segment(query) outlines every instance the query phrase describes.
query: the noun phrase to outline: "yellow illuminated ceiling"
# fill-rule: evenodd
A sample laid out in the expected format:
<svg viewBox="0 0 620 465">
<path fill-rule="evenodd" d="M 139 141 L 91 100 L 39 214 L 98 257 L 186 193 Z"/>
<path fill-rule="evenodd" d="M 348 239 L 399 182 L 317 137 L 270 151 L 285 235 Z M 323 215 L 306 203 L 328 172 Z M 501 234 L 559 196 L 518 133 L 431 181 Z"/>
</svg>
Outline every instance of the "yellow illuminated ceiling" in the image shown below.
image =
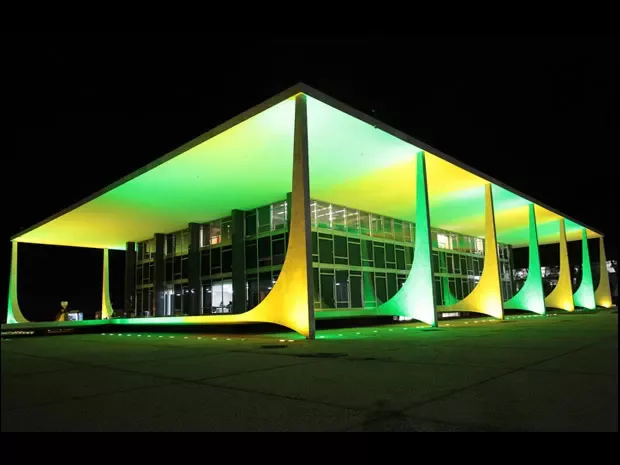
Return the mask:
<svg viewBox="0 0 620 465">
<path fill-rule="evenodd" d="M 144 241 L 157 232 L 167 233 L 185 228 L 189 222 L 203 222 L 229 215 L 232 209 L 251 209 L 283 199 L 291 190 L 294 116 L 294 96 L 301 91 L 308 95 L 308 127 L 310 168 L 310 194 L 313 198 L 415 222 L 415 153 L 426 150 L 431 226 L 476 236 L 484 236 L 484 185 L 490 181 L 448 161 L 437 152 L 301 84 L 292 88 L 232 120 L 66 211 L 14 237 L 21 242 L 101 248 L 124 249 L 126 241 Z M 493 184 L 493 190 L 498 241 L 519 246 L 528 244 L 528 200 L 502 187 Z M 537 204 L 536 213 L 541 243 L 558 242 L 560 215 Z M 566 222 L 568 240 L 581 239 L 581 226 L 573 222 Z M 588 230 L 588 237 L 601 237 L 596 232 Z"/>
</svg>

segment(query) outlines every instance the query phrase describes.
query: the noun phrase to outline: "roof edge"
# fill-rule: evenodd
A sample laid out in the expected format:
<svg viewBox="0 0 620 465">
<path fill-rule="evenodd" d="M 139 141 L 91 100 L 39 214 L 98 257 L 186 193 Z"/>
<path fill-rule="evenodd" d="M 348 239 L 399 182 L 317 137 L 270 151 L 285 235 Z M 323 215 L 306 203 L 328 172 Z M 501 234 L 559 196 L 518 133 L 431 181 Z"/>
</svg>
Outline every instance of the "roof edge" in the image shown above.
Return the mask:
<svg viewBox="0 0 620 465">
<path fill-rule="evenodd" d="M 26 234 L 66 214 L 120 186 L 157 167 L 183 153 L 212 138 L 287 99 L 302 91 L 302 87 L 306 87 L 303 83 L 298 83 L 269 98 L 198 136 L 186 143 L 161 156 L 153 161 L 79 201 L 72 204 L 53 215 L 25 229 L 10 237 L 11 242 Z"/>
<path fill-rule="evenodd" d="M 292 86 L 252 107 L 189 141 L 177 148 L 163 155 L 152 162 L 127 175 L 81 200 L 63 209 L 57 213 L 25 229 L 10 237 L 11 242 L 30 232 L 89 202 L 151 170 L 252 117 L 285 100 L 299 93 L 303 93 L 371 125 L 387 133 L 449 162 L 532 202 L 599 235 L 605 237 L 602 232 L 570 217 L 538 200 L 511 187 L 484 173 L 405 133 L 322 92 L 302 82 L 298 82 Z"/>
</svg>

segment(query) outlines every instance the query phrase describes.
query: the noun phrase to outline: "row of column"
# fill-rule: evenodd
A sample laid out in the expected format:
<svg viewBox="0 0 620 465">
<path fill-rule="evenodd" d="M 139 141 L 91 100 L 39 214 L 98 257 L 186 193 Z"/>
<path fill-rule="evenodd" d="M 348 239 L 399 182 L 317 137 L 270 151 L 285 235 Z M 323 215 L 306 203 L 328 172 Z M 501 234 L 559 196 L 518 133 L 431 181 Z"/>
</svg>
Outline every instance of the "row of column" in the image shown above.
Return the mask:
<svg viewBox="0 0 620 465">
<path fill-rule="evenodd" d="M 234 316 L 200 316 L 201 288 L 200 224 L 189 223 L 191 241 L 188 262 L 188 287 L 192 295 L 189 322 L 225 322 L 261 321 L 281 324 L 313 339 L 315 329 L 312 290 L 312 251 L 309 213 L 310 207 L 308 157 L 308 137 L 306 96 L 298 93 L 295 97 L 295 117 L 293 163 L 293 190 L 289 197 L 289 245 L 280 276 L 271 292 L 256 308 L 244 313 L 246 305 L 244 214 L 236 209 L 232 213 L 233 306 Z M 603 243 L 601 238 L 601 279 L 596 293 L 586 287 L 567 297 L 564 283 L 567 278 L 570 282 L 564 220 L 560 220 L 561 283 L 546 300 L 543 296 L 534 205 L 530 205 L 530 274 L 522 290 L 504 306 L 502 299 L 491 183 L 485 185 L 485 263 L 480 282 L 466 298 L 443 309 L 479 312 L 503 319 L 503 308 L 516 308 L 543 313 L 545 306 L 557 306 L 571 310 L 575 301 L 592 303 L 592 293 L 596 304 L 610 307 L 611 301 Z M 434 300 L 430 232 L 430 220 L 425 159 L 425 152 L 418 152 L 416 156 L 416 236 L 412 268 L 406 281 L 393 298 L 378 308 L 377 313 L 414 318 L 432 325 L 438 324 Z M 154 283 L 156 316 L 164 316 L 165 306 L 165 235 L 158 232 L 155 236 L 155 270 Z M 130 242 L 125 245 L 127 253 L 125 279 L 125 310 L 135 310 L 136 296 L 135 274 L 136 262 L 136 243 Z M 26 321 L 19 311 L 16 294 L 17 272 L 16 244 L 15 242 L 10 286 L 8 323 Z M 102 308 L 109 307 L 107 257 L 104 261 L 104 285 Z M 565 307 L 557 303 L 558 296 L 571 303 Z M 586 259 L 587 241 L 584 229 L 584 264 Z M 590 270 L 588 257 L 584 272 Z"/>
</svg>

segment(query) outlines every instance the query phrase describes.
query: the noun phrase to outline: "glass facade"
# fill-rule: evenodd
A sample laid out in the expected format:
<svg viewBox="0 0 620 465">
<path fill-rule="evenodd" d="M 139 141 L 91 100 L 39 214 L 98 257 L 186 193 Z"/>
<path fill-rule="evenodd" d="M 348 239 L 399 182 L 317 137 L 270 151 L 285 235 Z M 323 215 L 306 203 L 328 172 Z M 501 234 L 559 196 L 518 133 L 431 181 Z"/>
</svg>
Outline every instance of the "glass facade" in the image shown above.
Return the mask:
<svg viewBox="0 0 620 465">
<path fill-rule="evenodd" d="M 315 310 L 320 311 L 335 309 L 373 309 L 393 297 L 406 280 L 414 258 L 415 224 L 398 219 L 324 202 L 312 200 L 310 209 Z M 267 296 L 277 280 L 285 259 L 288 240 L 288 205 L 286 200 L 244 212 L 245 294 L 247 311 L 253 308 Z M 433 229 L 431 235 L 436 305 L 448 305 L 467 296 L 478 283 L 484 267 L 484 239 Z M 201 283 L 200 314 L 232 313 L 233 292 L 232 273 L 232 223 L 230 216 L 200 226 Z M 189 229 L 165 235 L 164 267 L 165 315 L 189 315 L 188 265 Z M 153 315 L 154 299 L 154 270 L 155 240 L 139 243 L 136 270 L 138 316 Z M 499 244 L 498 251 L 503 299 L 507 300 L 514 295 L 510 246 Z"/>
</svg>

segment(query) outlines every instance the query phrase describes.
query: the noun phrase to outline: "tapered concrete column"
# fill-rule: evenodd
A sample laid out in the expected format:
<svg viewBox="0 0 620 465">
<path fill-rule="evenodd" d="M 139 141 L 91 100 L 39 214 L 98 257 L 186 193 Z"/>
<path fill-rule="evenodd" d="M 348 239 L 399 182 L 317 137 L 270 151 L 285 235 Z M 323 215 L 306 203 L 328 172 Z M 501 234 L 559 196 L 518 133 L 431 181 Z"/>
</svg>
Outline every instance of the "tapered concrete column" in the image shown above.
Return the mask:
<svg viewBox="0 0 620 465">
<path fill-rule="evenodd" d="M 101 319 L 109 319 L 113 315 L 113 311 L 110 299 L 109 272 L 109 251 L 107 248 L 103 250 L 103 269 L 102 292 L 102 296 Z"/>
<path fill-rule="evenodd" d="M 416 224 L 413 265 L 410 272 L 404 284 L 393 297 L 377 309 L 377 315 L 395 315 L 420 320 L 432 326 L 437 326 L 436 310 L 434 300 L 434 288 L 432 265 L 432 257 L 429 208 L 425 158 L 424 151 L 416 154 L 416 176 L 415 180 L 416 198 Z"/>
<path fill-rule="evenodd" d="M 233 313 L 237 314 L 242 313 L 246 310 L 246 285 L 245 262 L 245 229 L 244 212 L 239 210 L 232 210 L 232 275 L 233 297 Z"/>
<path fill-rule="evenodd" d="M 599 240 L 599 247 L 600 277 L 598 286 L 595 292 L 595 301 L 597 306 L 608 308 L 612 306 L 612 301 L 609 277 L 607 266 L 606 256 L 604 242 L 602 236 Z"/>
<path fill-rule="evenodd" d="M 18 242 L 12 241 L 12 246 L 11 263 L 9 285 L 8 300 L 7 317 L 6 322 L 7 324 L 22 323 L 27 323 L 28 321 L 23 315 L 19 306 L 17 293 L 18 275 Z"/>
<path fill-rule="evenodd" d="M 201 277 L 201 265 L 200 236 L 201 226 L 197 223 L 189 223 L 190 242 L 188 252 L 188 289 L 190 293 L 190 304 L 189 315 L 201 315 L 202 298 Z"/>
<path fill-rule="evenodd" d="M 544 298 L 544 294 L 541 271 L 538 241 L 538 236 L 534 204 L 529 204 L 529 253 L 528 274 L 525 282 L 523 286 L 516 295 L 505 303 L 504 307 L 508 309 L 513 309 L 528 310 L 543 315 L 546 313 Z"/>
<path fill-rule="evenodd" d="M 312 254 L 312 244 L 310 214 L 309 167 L 307 100 L 305 94 L 298 94 L 295 99 L 294 151 L 293 156 L 293 187 L 291 213 L 291 224 L 303 225 L 303 233 L 298 236 L 305 243 L 296 245 L 301 253 L 303 249 L 304 259 L 300 264 L 303 268 L 298 279 L 305 279 L 306 289 L 304 298 L 307 309 L 308 326 L 307 339 L 315 339 L 315 319 L 313 289 Z M 291 253 L 291 243 L 287 254 Z"/>
<path fill-rule="evenodd" d="M 587 232 L 585 228 L 582 228 L 582 277 L 580 285 L 573 297 L 575 305 L 587 309 L 595 309 L 596 307 L 590 258 L 588 245 Z"/>
<path fill-rule="evenodd" d="M 562 217 L 560 220 L 560 272 L 557 285 L 549 295 L 545 299 L 545 305 L 549 307 L 561 309 L 568 311 L 574 311 L 574 305 L 571 280 L 570 269 L 567 244 L 565 226 L 565 221 Z"/>
<path fill-rule="evenodd" d="M 165 316 L 165 295 L 164 291 L 165 273 L 164 251 L 165 247 L 165 234 L 161 233 L 155 233 L 155 246 L 154 263 L 155 267 L 154 286 L 155 312 L 155 316 Z"/>
<path fill-rule="evenodd" d="M 501 319 L 504 318 L 503 302 L 501 292 L 501 285 L 499 267 L 493 199 L 491 184 L 485 184 L 485 244 L 484 267 L 479 282 L 472 292 L 462 300 L 451 306 L 447 307 L 451 310 L 479 312 Z"/>
<path fill-rule="evenodd" d="M 135 314 L 136 310 L 136 263 L 137 259 L 136 250 L 136 242 L 126 242 L 125 259 L 124 295 L 124 310 L 129 314 Z"/>
</svg>

